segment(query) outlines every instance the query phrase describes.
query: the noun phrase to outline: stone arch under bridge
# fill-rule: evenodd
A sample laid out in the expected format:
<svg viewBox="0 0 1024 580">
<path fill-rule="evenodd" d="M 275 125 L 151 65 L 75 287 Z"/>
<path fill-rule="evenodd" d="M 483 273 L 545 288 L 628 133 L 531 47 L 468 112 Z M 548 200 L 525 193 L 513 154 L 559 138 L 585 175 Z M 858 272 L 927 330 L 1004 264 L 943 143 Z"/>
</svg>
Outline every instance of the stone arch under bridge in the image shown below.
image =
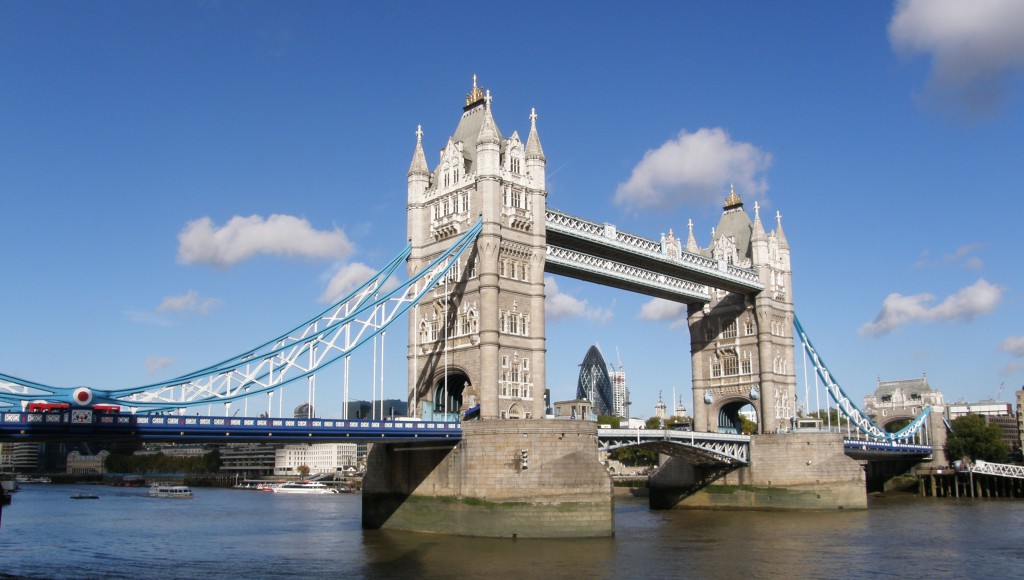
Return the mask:
<svg viewBox="0 0 1024 580">
<path fill-rule="evenodd" d="M 755 423 L 760 423 L 760 418 L 756 404 L 756 400 L 752 400 L 744 397 L 735 397 L 716 403 L 712 412 L 718 418 L 716 431 L 720 433 L 727 433 L 742 434 L 742 417 L 739 412 L 749 405 L 754 409 L 755 417 Z"/>
</svg>

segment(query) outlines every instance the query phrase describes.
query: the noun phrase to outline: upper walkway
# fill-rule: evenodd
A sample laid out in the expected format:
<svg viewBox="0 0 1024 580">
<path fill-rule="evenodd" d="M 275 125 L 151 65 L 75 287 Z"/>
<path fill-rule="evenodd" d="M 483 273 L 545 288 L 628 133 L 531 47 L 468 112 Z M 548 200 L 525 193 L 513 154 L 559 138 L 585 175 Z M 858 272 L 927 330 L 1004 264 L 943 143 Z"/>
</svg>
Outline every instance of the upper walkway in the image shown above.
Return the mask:
<svg viewBox="0 0 1024 580">
<path fill-rule="evenodd" d="M 546 212 L 546 238 L 548 243 L 545 270 L 550 273 L 557 274 L 684 303 L 703 303 L 711 301 L 708 287 L 746 294 L 760 292 L 763 288 L 757 272 L 684 250 L 676 251 L 669 245 L 620 231 L 614 225 L 597 223 L 548 208 Z"/>
</svg>

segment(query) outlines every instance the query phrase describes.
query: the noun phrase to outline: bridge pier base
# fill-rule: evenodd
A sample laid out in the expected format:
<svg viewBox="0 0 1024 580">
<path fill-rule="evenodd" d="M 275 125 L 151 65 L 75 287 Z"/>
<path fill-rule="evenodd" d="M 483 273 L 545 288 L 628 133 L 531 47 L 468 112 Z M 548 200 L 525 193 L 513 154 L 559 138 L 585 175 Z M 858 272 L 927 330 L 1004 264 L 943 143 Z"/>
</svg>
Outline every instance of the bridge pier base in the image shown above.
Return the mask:
<svg viewBox="0 0 1024 580">
<path fill-rule="evenodd" d="M 800 510 L 807 509 L 867 509 L 864 471 L 857 461 L 845 455 L 842 435 L 827 433 L 793 433 L 752 436 L 750 446 L 751 465 L 722 472 L 718 479 L 710 468 L 688 465 L 681 459 L 671 458 L 650 479 L 651 509 L 684 508 L 757 509 Z"/>
<path fill-rule="evenodd" d="M 613 537 L 614 527 L 611 478 L 599 462 L 596 447 L 596 424 L 580 421 L 530 420 L 482 420 L 463 423 L 463 440 L 455 446 L 375 443 L 368 455 L 367 473 L 363 485 L 363 528 L 379 528 L 480 537 L 548 538 L 555 537 Z"/>
</svg>

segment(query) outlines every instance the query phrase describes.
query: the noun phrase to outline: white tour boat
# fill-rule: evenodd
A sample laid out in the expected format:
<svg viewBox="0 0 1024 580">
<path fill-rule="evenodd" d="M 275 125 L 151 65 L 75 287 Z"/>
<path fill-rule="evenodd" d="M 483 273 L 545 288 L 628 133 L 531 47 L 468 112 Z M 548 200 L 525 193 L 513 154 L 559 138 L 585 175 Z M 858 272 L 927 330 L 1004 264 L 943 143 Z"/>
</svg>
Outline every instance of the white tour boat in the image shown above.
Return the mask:
<svg viewBox="0 0 1024 580">
<path fill-rule="evenodd" d="M 273 492 L 278 493 L 301 494 L 329 494 L 336 493 L 338 491 L 320 482 L 310 482 L 304 481 L 302 482 L 287 482 L 273 488 Z"/>
<path fill-rule="evenodd" d="M 149 490 L 149 497 L 176 498 L 189 498 L 193 497 L 193 493 L 189 487 L 182 485 L 154 484 Z"/>
</svg>

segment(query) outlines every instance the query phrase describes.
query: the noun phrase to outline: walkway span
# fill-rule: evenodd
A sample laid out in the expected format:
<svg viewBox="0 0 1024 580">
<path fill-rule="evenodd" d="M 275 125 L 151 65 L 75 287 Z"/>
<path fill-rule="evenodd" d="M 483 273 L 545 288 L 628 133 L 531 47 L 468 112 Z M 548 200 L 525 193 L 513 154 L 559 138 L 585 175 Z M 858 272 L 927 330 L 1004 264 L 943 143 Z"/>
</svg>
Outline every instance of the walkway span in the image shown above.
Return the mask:
<svg viewBox="0 0 1024 580">
<path fill-rule="evenodd" d="M 547 209 L 545 215 L 547 250 L 545 271 L 574 278 L 684 303 L 710 303 L 709 287 L 742 293 L 757 293 L 764 289 L 757 272 L 686 251 L 674 252 L 660 242 L 620 231 L 612 224 L 594 222 L 555 210 Z"/>
</svg>

